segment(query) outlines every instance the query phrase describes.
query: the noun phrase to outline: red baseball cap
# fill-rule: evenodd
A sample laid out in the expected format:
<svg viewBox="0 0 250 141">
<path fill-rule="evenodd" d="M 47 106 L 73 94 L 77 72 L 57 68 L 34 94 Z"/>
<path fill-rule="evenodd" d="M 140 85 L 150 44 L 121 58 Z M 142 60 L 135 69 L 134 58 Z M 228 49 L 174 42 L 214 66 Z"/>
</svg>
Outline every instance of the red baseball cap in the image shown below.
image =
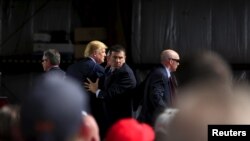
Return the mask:
<svg viewBox="0 0 250 141">
<path fill-rule="evenodd" d="M 116 122 L 108 131 L 106 136 L 105 141 L 154 141 L 155 135 L 154 131 L 152 128 L 152 127 L 145 123 L 141 123 L 136 120 L 137 119 L 129 118 L 125 118 Z"/>
</svg>

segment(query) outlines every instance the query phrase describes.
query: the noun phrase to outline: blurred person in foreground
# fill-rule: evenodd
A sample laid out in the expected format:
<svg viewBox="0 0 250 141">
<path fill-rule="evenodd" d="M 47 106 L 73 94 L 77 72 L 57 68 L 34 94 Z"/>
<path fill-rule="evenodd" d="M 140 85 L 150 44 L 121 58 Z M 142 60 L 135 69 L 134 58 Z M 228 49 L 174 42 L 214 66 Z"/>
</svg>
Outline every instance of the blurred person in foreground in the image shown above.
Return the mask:
<svg viewBox="0 0 250 141">
<path fill-rule="evenodd" d="M 45 71 L 47 75 L 58 75 L 58 76 L 63 78 L 65 77 L 65 73 L 59 66 L 61 61 L 61 57 L 59 51 L 55 49 L 48 49 L 43 52 L 42 63 L 43 70 Z"/>
<path fill-rule="evenodd" d="M 178 113 L 178 109 L 176 108 L 166 108 L 163 112 L 158 115 L 160 116 L 157 116 L 154 126 L 154 129 L 156 137 L 155 140 L 157 141 L 162 139 L 166 136 L 168 129 L 167 129 L 169 125 L 172 121 L 177 113 Z"/>
<path fill-rule="evenodd" d="M 85 91 L 80 85 L 73 80 L 67 77 L 67 81 L 62 81 L 59 77 L 53 76 L 47 77 L 47 76 L 40 79 L 40 84 L 35 86 L 30 95 L 26 98 L 21 106 L 21 113 L 20 117 L 21 121 L 21 127 L 24 139 L 27 141 L 75 141 L 79 140 L 94 141 L 99 141 L 98 127 L 95 122 L 93 117 L 82 113 L 88 109 L 88 98 Z"/>
<path fill-rule="evenodd" d="M 19 123 L 20 119 L 20 106 L 18 105 L 7 104 L 0 108 L 0 141 L 22 141 L 23 139 L 21 135 Z"/>
<path fill-rule="evenodd" d="M 175 72 L 179 65 L 180 58 L 178 53 L 176 51 L 169 49 L 165 49 L 167 50 L 162 51 L 160 56 L 161 60 L 161 64 L 150 72 L 144 81 L 145 81 L 143 95 L 142 108 L 138 118 L 139 121 L 145 122 L 149 124 L 153 127 L 155 120 L 159 113 L 163 111 L 164 108 L 168 107 L 172 107 L 175 101 L 176 90 L 177 86 L 176 78 L 175 78 L 173 73 L 171 72 Z"/>
<path fill-rule="evenodd" d="M 82 132 L 83 134 L 83 141 L 101 141 L 99 133 L 99 128 L 97 123 L 95 119 L 92 115 L 87 114 L 87 115 L 84 116 L 84 122 L 83 120 L 84 127 Z"/>
<path fill-rule="evenodd" d="M 104 67 L 100 65 L 100 64 L 104 63 L 105 59 L 107 46 L 102 42 L 97 40 L 93 40 L 88 43 L 84 51 L 84 58 L 71 65 L 68 67 L 66 72 L 67 76 L 73 77 L 75 79 L 81 84 L 85 82 L 87 82 L 87 78 L 91 79 L 92 81 L 96 81 L 97 77 L 98 78 L 104 77 L 105 72 Z M 92 114 L 97 121 L 98 124 L 100 129 L 100 134 L 103 139 L 104 133 L 104 128 L 106 123 L 104 122 L 103 121 L 106 116 L 105 115 L 106 111 L 105 113 L 103 102 L 101 99 L 97 99 L 95 95 L 91 94 L 89 94 L 90 100 L 90 114 Z M 101 83 L 100 81 L 100 85 L 104 85 Z"/>
<path fill-rule="evenodd" d="M 208 135 L 208 125 L 246 125 L 250 124 L 250 105 L 249 86 L 235 86 L 229 87 L 225 85 L 218 85 L 218 87 L 209 87 L 210 82 L 208 82 L 206 86 L 205 83 L 196 84 L 185 88 L 179 91 L 178 103 L 175 105 L 178 111 L 172 119 L 170 123 L 164 124 L 162 128 L 166 130 L 160 134 L 156 133 L 157 141 L 166 141 L 164 140 L 173 141 L 183 141 L 181 140 L 190 141 L 207 141 Z"/>
<path fill-rule="evenodd" d="M 183 57 L 182 65 L 181 66 L 178 71 L 176 75 L 177 75 L 179 82 L 179 88 L 180 88 L 198 83 L 203 83 L 207 84 L 208 82 L 212 82 L 209 84 L 222 85 L 228 85 L 230 86 L 233 82 L 233 76 L 232 71 L 228 63 L 224 58 L 217 53 L 213 51 L 205 50 L 201 50 L 199 51 L 194 51 L 187 55 Z"/>
<path fill-rule="evenodd" d="M 96 82 L 94 82 L 89 79 L 88 80 L 89 82 L 85 84 L 86 89 L 94 94 L 97 98 L 102 99 L 104 100 L 106 108 L 108 118 L 107 119 L 108 127 L 105 129 L 108 129 L 113 123 L 122 118 L 128 117 L 132 117 L 132 95 L 131 91 L 135 88 L 136 84 L 136 81 L 135 76 L 132 70 L 126 63 L 126 52 L 124 47 L 120 45 L 115 45 L 110 48 L 110 57 L 109 59 L 110 67 L 106 68 L 105 72 L 106 71 L 104 83 L 104 88 L 100 87 L 98 84 L 99 79 L 98 78 Z"/>
</svg>

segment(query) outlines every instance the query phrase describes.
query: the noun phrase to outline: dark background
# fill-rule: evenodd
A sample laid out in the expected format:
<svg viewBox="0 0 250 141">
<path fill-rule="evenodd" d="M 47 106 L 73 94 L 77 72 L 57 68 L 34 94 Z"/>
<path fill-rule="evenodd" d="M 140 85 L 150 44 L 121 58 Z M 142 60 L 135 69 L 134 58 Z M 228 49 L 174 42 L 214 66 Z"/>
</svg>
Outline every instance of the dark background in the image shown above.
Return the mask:
<svg viewBox="0 0 250 141">
<path fill-rule="evenodd" d="M 102 27 L 106 29 L 107 33 L 107 37 L 103 42 L 109 46 L 119 43 L 125 46 L 127 50 L 127 61 L 136 72 L 142 73 L 150 68 L 159 62 L 159 55 L 162 50 L 167 48 L 171 48 L 177 51 L 182 58 L 194 50 L 200 50 L 205 49 L 212 50 L 218 53 L 229 63 L 236 75 L 241 71 L 249 69 L 250 59 L 250 52 L 249 48 L 250 40 L 250 3 L 248 0 L 132 0 L 29 0 L 0 0 L 0 59 L 1 84 L 0 95 L 10 97 L 12 102 L 20 102 L 32 85 L 35 77 L 42 72 L 42 67 L 40 63 L 41 56 L 41 52 L 34 52 L 33 47 L 36 42 L 33 40 L 34 33 L 47 33 L 51 35 L 51 39 L 50 43 L 60 43 L 73 45 L 78 44 L 74 40 L 74 30 L 78 27 Z M 62 53 L 62 59 L 61 68 L 66 69 L 68 65 L 75 61 L 73 53 Z M 82 42 L 83 45 L 88 42 Z"/>
</svg>

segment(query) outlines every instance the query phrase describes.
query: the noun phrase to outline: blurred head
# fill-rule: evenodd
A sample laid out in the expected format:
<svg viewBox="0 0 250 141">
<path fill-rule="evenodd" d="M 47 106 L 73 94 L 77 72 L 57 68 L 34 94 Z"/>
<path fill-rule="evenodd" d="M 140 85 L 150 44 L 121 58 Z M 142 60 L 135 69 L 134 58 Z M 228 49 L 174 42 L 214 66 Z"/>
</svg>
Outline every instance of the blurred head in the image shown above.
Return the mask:
<svg viewBox="0 0 250 141">
<path fill-rule="evenodd" d="M 83 120 L 82 111 L 87 111 L 87 100 L 86 93 L 78 83 L 68 78 L 66 82 L 57 77 L 50 76 L 48 77 L 43 77 L 39 81 L 40 83 L 35 86 L 31 93 L 23 103 L 21 107 L 21 127 L 24 136 L 27 141 L 33 141 L 37 140 L 42 141 L 48 140 L 53 141 L 64 141 L 73 140 L 80 137 L 81 133 L 81 128 L 83 124 Z"/>
<path fill-rule="evenodd" d="M 246 125 L 250 124 L 250 105 L 249 88 L 239 87 L 232 87 L 234 88 L 225 87 L 225 85 L 217 86 L 199 84 L 199 85 L 189 87 L 184 90 L 180 91 L 177 105 L 176 106 L 179 110 L 178 112 L 169 124 L 168 131 L 166 135 L 164 140 L 173 141 L 207 141 L 208 125 L 214 125 L 234 124 L 239 125 L 241 124 Z"/>
<path fill-rule="evenodd" d="M 169 125 L 172 121 L 176 114 L 177 112 L 178 114 L 178 109 L 172 108 L 167 108 L 161 113 L 160 114 L 156 119 L 154 127 L 155 132 L 156 136 L 156 141 L 160 141 L 164 139 L 168 132 L 168 129 Z"/>
<path fill-rule="evenodd" d="M 102 42 L 100 41 L 95 40 L 90 42 L 89 42 L 86 47 L 84 52 L 84 56 L 87 57 L 91 57 L 99 64 L 103 63 L 105 60 L 107 46 Z"/>
<path fill-rule="evenodd" d="M 3 141 L 9 141 L 13 140 L 20 141 L 22 140 L 22 138 L 20 134 L 19 123 L 19 111 L 20 107 L 16 105 L 11 105 L 7 104 L 9 105 L 4 105 L 0 110 L 0 123 L 1 127 L 0 132 L 0 140 Z"/>
<path fill-rule="evenodd" d="M 207 83 L 208 81 L 212 81 L 216 83 L 225 84 L 229 84 L 229 86 L 232 82 L 232 74 L 231 69 L 227 62 L 218 54 L 216 52 L 205 50 L 201 51 L 193 52 L 184 57 L 182 64 L 177 74 L 180 81 L 179 82 L 179 86 L 183 86 L 187 84 L 198 83 Z"/>
<path fill-rule="evenodd" d="M 161 63 L 165 66 L 172 72 L 176 71 L 177 67 L 178 69 L 180 58 L 178 54 L 178 53 L 173 50 L 169 49 L 162 51 L 161 54 Z"/>
<path fill-rule="evenodd" d="M 55 49 L 49 49 L 45 51 L 44 51 L 42 59 L 42 64 L 44 71 L 48 71 L 50 68 L 54 66 L 58 66 L 60 63 L 60 58 L 61 60 L 60 55 L 60 53 Z"/>
<path fill-rule="evenodd" d="M 85 115 L 87 116 L 84 116 L 84 121 L 83 125 L 84 123 L 83 130 L 83 137 L 84 141 L 100 141 L 99 132 L 99 128 L 96 121 L 93 116 L 89 115 Z"/>
<path fill-rule="evenodd" d="M 113 124 L 111 128 L 108 131 L 106 136 L 105 141 L 154 141 L 155 136 L 154 131 L 148 124 L 144 123 L 139 123 L 136 119 L 130 118 L 125 118 L 123 119 L 122 119 Z"/>
<path fill-rule="evenodd" d="M 124 47 L 120 45 L 115 45 L 111 47 L 110 50 L 110 59 L 109 59 L 111 67 L 115 68 L 119 68 L 122 67 L 125 62 L 126 58 L 126 51 Z"/>
</svg>

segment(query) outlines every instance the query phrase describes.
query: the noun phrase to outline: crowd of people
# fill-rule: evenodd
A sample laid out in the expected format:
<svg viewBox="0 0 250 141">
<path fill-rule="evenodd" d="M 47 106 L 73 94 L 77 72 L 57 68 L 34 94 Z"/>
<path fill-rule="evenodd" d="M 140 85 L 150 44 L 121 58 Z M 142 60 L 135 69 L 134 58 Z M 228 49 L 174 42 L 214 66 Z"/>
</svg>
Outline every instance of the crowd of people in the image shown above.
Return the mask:
<svg viewBox="0 0 250 141">
<path fill-rule="evenodd" d="M 0 108 L 0 140 L 5 141 L 122 141 L 177 141 L 182 140 L 203 141 L 207 141 L 207 125 L 212 124 L 250 124 L 250 104 L 250 98 L 248 84 L 243 81 L 240 86 L 236 84 L 231 70 L 226 61 L 216 53 L 211 51 L 195 52 L 181 59 L 180 55 L 173 49 L 165 49 L 161 52 L 160 57 L 159 65 L 152 68 L 143 81 L 139 83 L 136 78 L 134 71 L 126 62 L 126 48 L 117 44 L 109 47 L 100 41 L 95 40 L 88 43 L 84 52 L 84 58 L 72 64 L 66 70 L 60 69 L 60 63 L 61 59 L 60 54 L 56 49 L 49 49 L 44 52 L 42 58 L 42 65 L 45 73 L 38 77 L 34 84 L 32 89 L 24 100 L 21 105 L 14 105 L 8 104 Z M 134 103 L 139 103 L 140 106 L 134 107 Z M 136 117 L 132 112 L 137 111 Z"/>
</svg>

